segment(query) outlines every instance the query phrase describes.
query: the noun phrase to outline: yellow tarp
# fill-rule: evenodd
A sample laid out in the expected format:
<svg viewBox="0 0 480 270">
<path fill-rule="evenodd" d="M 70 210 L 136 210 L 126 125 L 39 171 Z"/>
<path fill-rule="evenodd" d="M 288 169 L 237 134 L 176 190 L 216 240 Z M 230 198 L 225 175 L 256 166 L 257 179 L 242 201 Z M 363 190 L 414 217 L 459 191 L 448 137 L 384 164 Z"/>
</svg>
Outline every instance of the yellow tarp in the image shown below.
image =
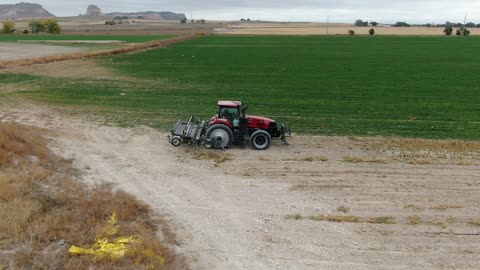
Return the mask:
<svg viewBox="0 0 480 270">
<path fill-rule="evenodd" d="M 130 244 L 140 241 L 139 237 L 130 236 L 132 237 L 117 237 L 111 242 L 108 240 L 110 239 L 118 234 L 119 228 L 117 217 L 115 211 L 111 217 L 106 226 L 101 234 L 102 237 L 97 239 L 96 243 L 90 248 L 83 248 L 72 245 L 68 252 L 72 255 L 94 255 L 94 261 L 104 258 L 122 259 L 127 253 L 132 251 Z M 150 257 L 160 261 L 161 265 L 165 263 L 165 258 L 162 256 L 156 255 L 154 251 L 150 248 L 145 250 L 139 251 L 137 250 L 140 254 L 146 257 Z"/>
</svg>

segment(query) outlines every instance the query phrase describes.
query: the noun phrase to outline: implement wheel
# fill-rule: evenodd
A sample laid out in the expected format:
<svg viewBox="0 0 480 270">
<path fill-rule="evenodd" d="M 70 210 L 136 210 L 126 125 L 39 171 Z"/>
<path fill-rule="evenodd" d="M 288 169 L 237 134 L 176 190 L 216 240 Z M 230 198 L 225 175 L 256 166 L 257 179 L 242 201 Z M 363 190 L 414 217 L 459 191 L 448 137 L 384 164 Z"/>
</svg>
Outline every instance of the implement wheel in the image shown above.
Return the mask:
<svg viewBox="0 0 480 270">
<path fill-rule="evenodd" d="M 233 142 L 233 133 L 231 129 L 227 126 L 222 124 L 216 124 L 209 127 L 206 132 L 206 138 L 211 140 L 214 146 L 217 147 L 224 149 L 231 147 L 231 146 Z"/>
<path fill-rule="evenodd" d="M 252 147 L 256 150 L 264 150 L 268 149 L 270 145 L 272 140 L 270 135 L 267 131 L 263 130 L 258 130 L 254 132 L 253 132 L 250 138 L 251 143 Z"/>
</svg>

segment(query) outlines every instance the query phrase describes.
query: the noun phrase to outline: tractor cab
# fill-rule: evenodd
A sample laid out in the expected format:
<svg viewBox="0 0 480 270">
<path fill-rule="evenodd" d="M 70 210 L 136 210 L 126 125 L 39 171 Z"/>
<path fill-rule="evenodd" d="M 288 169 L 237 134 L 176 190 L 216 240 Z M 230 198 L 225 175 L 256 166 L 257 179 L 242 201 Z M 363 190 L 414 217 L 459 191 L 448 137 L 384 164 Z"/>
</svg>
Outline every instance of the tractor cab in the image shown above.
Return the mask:
<svg viewBox="0 0 480 270">
<path fill-rule="evenodd" d="M 242 108 L 242 102 L 238 101 L 218 101 L 219 111 L 217 115 L 217 119 L 223 119 L 228 120 L 231 124 L 233 128 L 238 128 L 240 127 L 240 123 L 242 119 L 246 119 L 245 112 L 246 108 Z"/>
</svg>

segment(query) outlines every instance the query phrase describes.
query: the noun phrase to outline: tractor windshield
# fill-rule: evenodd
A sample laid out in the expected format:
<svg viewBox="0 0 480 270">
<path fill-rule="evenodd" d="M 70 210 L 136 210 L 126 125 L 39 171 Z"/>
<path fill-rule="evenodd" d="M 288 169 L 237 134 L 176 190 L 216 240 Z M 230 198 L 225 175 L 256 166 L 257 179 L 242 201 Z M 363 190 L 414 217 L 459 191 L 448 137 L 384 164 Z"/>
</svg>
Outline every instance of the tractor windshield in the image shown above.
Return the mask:
<svg viewBox="0 0 480 270">
<path fill-rule="evenodd" d="M 239 119 L 240 115 L 239 110 L 240 109 L 236 108 L 222 107 L 221 109 L 220 107 L 219 118 L 227 119 L 233 122 L 233 120 Z"/>
</svg>

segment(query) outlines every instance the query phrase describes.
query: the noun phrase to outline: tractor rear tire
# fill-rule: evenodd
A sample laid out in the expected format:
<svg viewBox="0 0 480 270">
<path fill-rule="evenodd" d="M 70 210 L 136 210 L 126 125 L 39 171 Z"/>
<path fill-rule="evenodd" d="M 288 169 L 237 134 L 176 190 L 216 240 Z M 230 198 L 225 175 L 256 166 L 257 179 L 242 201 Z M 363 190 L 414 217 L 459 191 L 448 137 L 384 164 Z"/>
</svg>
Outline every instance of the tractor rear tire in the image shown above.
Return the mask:
<svg viewBox="0 0 480 270">
<path fill-rule="evenodd" d="M 233 140 L 234 139 L 232 130 L 227 126 L 222 124 L 214 124 L 207 129 L 206 134 L 206 138 L 211 140 L 212 142 L 216 142 L 220 148 L 225 149 L 231 147 Z"/>
<path fill-rule="evenodd" d="M 272 139 L 270 134 L 267 131 L 263 130 L 258 130 L 254 132 L 253 132 L 250 138 L 251 143 L 252 147 L 256 150 L 265 150 L 269 148 Z"/>
</svg>

